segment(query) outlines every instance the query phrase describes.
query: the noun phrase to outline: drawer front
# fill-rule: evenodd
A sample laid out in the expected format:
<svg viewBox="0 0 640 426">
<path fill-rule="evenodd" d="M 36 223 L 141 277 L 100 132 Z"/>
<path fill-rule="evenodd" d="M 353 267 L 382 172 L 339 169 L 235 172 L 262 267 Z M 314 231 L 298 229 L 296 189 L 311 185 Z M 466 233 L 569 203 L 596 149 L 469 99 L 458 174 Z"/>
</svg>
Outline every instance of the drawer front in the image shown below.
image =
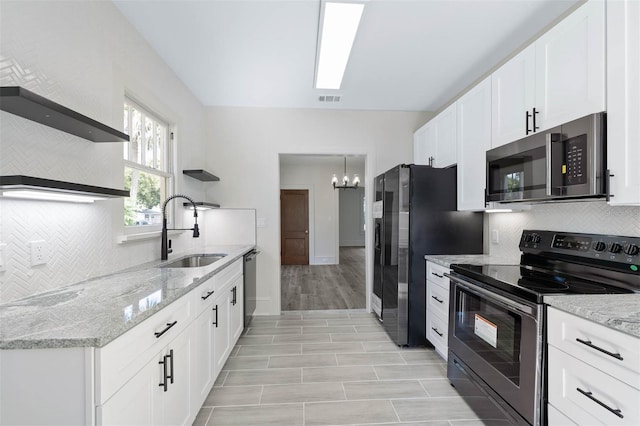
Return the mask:
<svg viewBox="0 0 640 426">
<path fill-rule="evenodd" d="M 572 421 L 562 413 L 553 406 L 554 405 L 547 404 L 547 424 L 555 426 L 574 426 L 577 424 Z"/>
<path fill-rule="evenodd" d="M 216 291 L 221 291 L 225 287 L 233 283 L 237 278 L 243 274 L 243 258 L 239 258 L 231 264 L 215 275 L 214 275 L 213 279 L 215 283 Z"/>
<path fill-rule="evenodd" d="M 428 281 L 427 284 L 427 310 L 428 314 L 435 314 L 448 323 L 449 307 L 449 291 L 444 289 L 443 288 Z"/>
<path fill-rule="evenodd" d="M 548 363 L 549 403 L 578 424 L 636 425 L 640 424 L 640 391 L 565 353 L 550 345 Z M 617 414 L 613 410 L 620 410 Z"/>
<path fill-rule="evenodd" d="M 141 369 L 156 354 L 168 343 L 180 334 L 190 323 L 193 317 L 191 297 L 188 295 L 179 299 L 136 326 L 102 348 L 96 349 L 96 397 L 97 405 L 101 405 Z M 157 338 L 155 333 L 160 333 L 167 330 Z M 167 326 L 176 322 L 172 327 Z"/>
<path fill-rule="evenodd" d="M 442 357 L 446 360 L 448 347 L 448 328 L 446 322 L 436 315 L 427 314 L 427 339 L 431 342 Z"/>
<path fill-rule="evenodd" d="M 636 388 L 640 388 L 640 339 L 591 321 L 559 310 L 552 307 L 547 307 L 548 321 L 548 343 L 577 358 Z"/>
<path fill-rule="evenodd" d="M 444 288 L 448 291 L 449 287 L 449 279 L 443 275 L 446 273 L 450 273 L 450 269 L 434 263 L 427 261 L 427 280 L 428 280 Z"/>
</svg>

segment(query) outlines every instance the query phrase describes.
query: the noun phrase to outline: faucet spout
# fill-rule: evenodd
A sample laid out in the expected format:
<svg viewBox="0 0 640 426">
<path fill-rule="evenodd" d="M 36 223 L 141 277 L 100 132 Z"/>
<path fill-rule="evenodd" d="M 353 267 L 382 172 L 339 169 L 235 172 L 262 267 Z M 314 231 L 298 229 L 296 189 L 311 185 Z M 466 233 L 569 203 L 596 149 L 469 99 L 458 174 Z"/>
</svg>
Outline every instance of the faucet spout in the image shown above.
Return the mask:
<svg viewBox="0 0 640 426">
<path fill-rule="evenodd" d="M 198 238 L 200 234 L 197 219 L 198 216 L 195 202 L 188 196 L 181 194 L 176 194 L 167 198 L 162 205 L 162 223 L 161 246 L 161 260 L 168 260 L 168 255 L 171 251 L 168 239 L 168 230 L 193 230 L 193 238 Z M 177 198 L 183 198 L 189 201 L 193 205 L 194 211 L 194 227 L 186 229 L 168 228 L 167 229 L 166 206 L 168 202 Z"/>
</svg>

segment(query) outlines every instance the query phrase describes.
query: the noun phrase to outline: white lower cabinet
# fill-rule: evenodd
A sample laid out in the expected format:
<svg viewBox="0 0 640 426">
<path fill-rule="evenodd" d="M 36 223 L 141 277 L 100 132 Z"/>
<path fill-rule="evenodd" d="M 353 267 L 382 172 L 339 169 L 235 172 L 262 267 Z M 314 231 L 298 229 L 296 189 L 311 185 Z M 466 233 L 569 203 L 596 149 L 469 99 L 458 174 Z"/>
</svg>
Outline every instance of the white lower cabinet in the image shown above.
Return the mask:
<svg viewBox="0 0 640 426">
<path fill-rule="evenodd" d="M 191 326 L 153 357 L 143 368 L 97 411 L 97 424 L 102 425 L 183 425 L 190 424 L 193 420 L 191 413 L 190 388 L 192 375 L 190 369 L 191 346 L 193 342 L 192 335 L 195 324 Z"/>
<path fill-rule="evenodd" d="M 426 282 L 427 290 L 427 299 L 426 304 L 427 308 L 426 321 L 426 337 L 434 346 L 436 351 L 443 359 L 447 360 L 448 356 L 448 335 L 449 313 L 449 279 L 443 275 L 451 271 L 450 269 L 436 264 L 427 260 L 426 264 L 427 278 Z"/>
<path fill-rule="evenodd" d="M 240 258 L 189 293 L 164 308 L 101 348 L 81 348 L 1 350 L 2 379 L 0 383 L 0 425 L 165 425 L 191 425 L 243 330 L 243 259 Z"/>
<path fill-rule="evenodd" d="M 639 361 L 640 339 L 548 306 L 548 399 L 549 425 L 553 424 L 604 425 L 640 425 L 640 375 Z M 560 419 L 558 423 L 551 420 Z"/>
</svg>

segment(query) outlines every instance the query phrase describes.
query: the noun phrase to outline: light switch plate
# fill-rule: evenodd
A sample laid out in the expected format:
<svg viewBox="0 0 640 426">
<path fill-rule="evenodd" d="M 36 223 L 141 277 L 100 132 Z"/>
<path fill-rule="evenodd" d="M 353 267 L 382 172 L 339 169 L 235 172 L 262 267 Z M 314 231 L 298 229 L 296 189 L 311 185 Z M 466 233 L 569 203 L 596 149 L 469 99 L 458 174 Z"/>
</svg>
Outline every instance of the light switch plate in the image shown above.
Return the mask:
<svg viewBox="0 0 640 426">
<path fill-rule="evenodd" d="M 499 242 L 499 234 L 498 230 L 492 230 L 491 233 L 491 242 L 494 244 L 498 244 Z"/>
</svg>

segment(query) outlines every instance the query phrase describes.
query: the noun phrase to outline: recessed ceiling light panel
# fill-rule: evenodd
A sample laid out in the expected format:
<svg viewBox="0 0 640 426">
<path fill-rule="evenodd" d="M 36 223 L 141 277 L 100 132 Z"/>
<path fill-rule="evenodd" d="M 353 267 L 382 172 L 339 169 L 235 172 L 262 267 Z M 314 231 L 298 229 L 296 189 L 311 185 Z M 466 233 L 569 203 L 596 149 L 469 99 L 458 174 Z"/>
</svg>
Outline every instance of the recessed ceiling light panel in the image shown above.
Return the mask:
<svg viewBox="0 0 640 426">
<path fill-rule="evenodd" d="M 324 2 L 319 39 L 319 51 L 316 70 L 316 81 L 315 88 L 320 89 L 340 89 L 343 77 L 364 8 L 363 3 Z"/>
</svg>

